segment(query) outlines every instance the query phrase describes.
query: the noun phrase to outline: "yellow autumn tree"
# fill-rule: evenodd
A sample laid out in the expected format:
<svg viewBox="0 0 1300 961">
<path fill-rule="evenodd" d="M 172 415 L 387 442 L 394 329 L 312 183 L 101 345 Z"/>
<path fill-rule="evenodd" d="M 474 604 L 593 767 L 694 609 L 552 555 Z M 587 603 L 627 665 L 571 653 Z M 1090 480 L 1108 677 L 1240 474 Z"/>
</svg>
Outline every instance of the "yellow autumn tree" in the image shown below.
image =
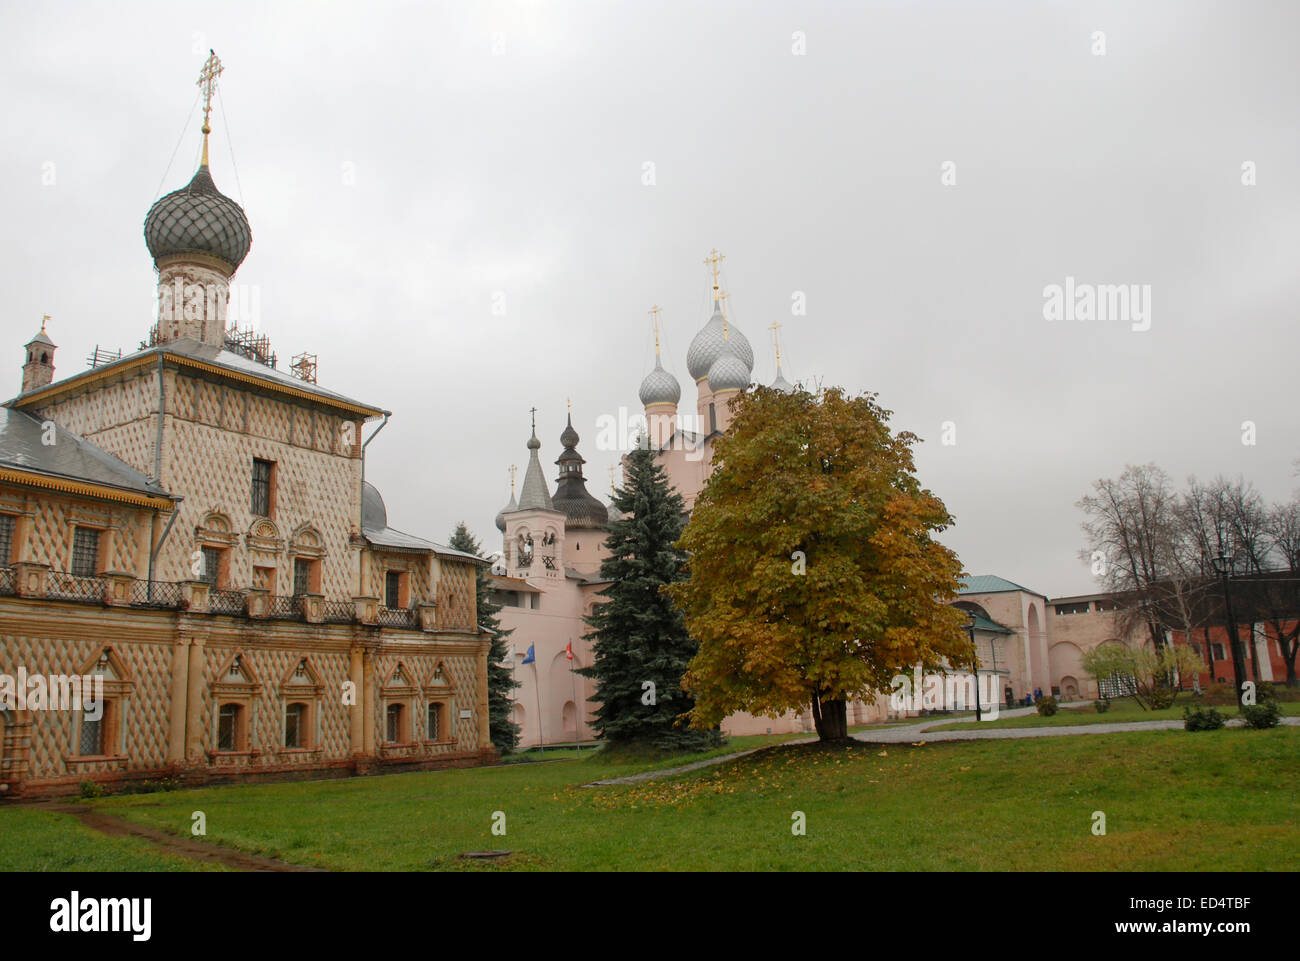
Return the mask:
<svg viewBox="0 0 1300 961">
<path fill-rule="evenodd" d="M 911 449 L 919 438 L 907 432 L 893 434 L 874 394 L 848 396 L 841 388 L 785 393 L 761 387 L 735 396 L 730 431 L 714 443 L 714 471 L 695 505 L 679 545 L 689 553 L 689 579 L 665 587 L 678 604 L 699 647 L 683 682 L 695 699 L 691 725 L 708 729 L 738 709 L 770 716 L 811 706 L 821 740 L 847 738 L 846 701 L 855 696 L 869 701 L 888 688 L 892 678 L 919 663 L 928 668 L 970 666 L 973 654 L 964 627 L 966 614 L 950 606 L 963 570 L 957 556 L 933 537 L 954 522 L 941 500 L 918 483 Z"/>
</svg>

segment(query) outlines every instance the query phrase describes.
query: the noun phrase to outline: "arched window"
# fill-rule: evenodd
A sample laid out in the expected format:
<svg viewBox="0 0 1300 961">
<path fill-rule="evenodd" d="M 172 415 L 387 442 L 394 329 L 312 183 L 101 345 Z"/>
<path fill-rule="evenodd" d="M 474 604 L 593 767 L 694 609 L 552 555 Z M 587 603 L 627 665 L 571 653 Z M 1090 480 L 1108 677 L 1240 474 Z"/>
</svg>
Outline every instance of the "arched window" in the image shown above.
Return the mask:
<svg viewBox="0 0 1300 961">
<path fill-rule="evenodd" d="M 42 352 L 41 357 L 41 363 L 46 365 L 48 356 L 46 352 Z"/>
</svg>

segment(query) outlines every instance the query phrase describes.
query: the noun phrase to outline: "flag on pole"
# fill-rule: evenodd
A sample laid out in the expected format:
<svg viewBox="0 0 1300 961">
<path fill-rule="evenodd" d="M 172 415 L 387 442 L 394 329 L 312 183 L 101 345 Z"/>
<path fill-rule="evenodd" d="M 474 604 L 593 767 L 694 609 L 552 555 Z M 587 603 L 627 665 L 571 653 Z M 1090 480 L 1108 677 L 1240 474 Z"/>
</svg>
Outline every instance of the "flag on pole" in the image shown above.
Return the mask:
<svg viewBox="0 0 1300 961">
<path fill-rule="evenodd" d="M 566 646 L 565 654 L 567 659 L 573 660 L 573 656 L 572 645 L 570 641 Z"/>
<path fill-rule="evenodd" d="M 530 644 L 528 648 L 527 653 L 522 663 L 523 664 L 535 663 L 535 656 L 534 645 Z"/>
</svg>

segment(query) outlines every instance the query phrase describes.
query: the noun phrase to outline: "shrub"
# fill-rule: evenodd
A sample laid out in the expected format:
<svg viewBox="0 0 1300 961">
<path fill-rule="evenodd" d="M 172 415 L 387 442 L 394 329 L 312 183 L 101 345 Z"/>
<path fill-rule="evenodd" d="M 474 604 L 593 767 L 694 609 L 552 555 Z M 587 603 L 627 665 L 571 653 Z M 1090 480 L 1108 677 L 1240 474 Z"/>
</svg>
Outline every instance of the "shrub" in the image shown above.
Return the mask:
<svg viewBox="0 0 1300 961">
<path fill-rule="evenodd" d="M 80 783 L 80 793 L 82 798 L 90 799 L 101 797 L 105 794 L 105 789 L 103 785 L 97 782 L 83 779 Z"/>
<path fill-rule="evenodd" d="M 1184 708 L 1184 722 L 1185 730 L 1190 731 L 1215 730 L 1223 727 L 1226 721 L 1225 717 L 1212 707 L 1205 708 L 1198 706 L 1196 708 Z"/>
<path fill-rule="evenodd" d="M 1050 694 L 1039 699 L 1037 703 L 1037 711 L 1040 716 L 1052 716 L 1056 714 L 1058 710 L 1058 703 L 1055 697 Z"/>
<path fill-rule="evenodd" d="M 1236 699 L 1231 685 L 1223 683 L 1215 682 L 1204 688 L 1203 693 L 1206 703 L 1218 705 L 1236 704 Z"/>
<path fill-rule="evenodd" d="M 1160 710 L 1168 708 L 1173 705 L 1176 695 L 1176 690 L 1166 687 L 1154 688 L 1150 693 L 1148 699 L 1150 710 Z"/>
<path fill-rule="evenodd" d="M 1277 726 L 1280 721 L 1281 713 L 1278 703 L 1272 699 L 1255 705 L 1243 705 L 1240 710 L 1240 714 L 1244 718 L 1246 727 L 1257 729 L 1264 729 Z"/>
<path fill-rule="evenodd" d="M 1274 686 L 1272 682 L 1265 681 L 1257 682 L 1256 689 L 1256 701 L 1261 704 L 1267 701 L 1275 700 L 1276 694 Z"/>
<path fill-rule="evenodd" d="M 121 794 L 143 794 L 159 792 L 167 792 L 180 789 L 183 785 L 179 777 L 164 777 L 156 780 L 148 779 L 126 785 L 121 790 Z"/>
<path fill-rule="evenodd" d="M 1094 701 L 1094 707 L 1097 713 L 1105 713 L 1111 706 L 1109 698 L 1103 698 Z"/>
</svg>

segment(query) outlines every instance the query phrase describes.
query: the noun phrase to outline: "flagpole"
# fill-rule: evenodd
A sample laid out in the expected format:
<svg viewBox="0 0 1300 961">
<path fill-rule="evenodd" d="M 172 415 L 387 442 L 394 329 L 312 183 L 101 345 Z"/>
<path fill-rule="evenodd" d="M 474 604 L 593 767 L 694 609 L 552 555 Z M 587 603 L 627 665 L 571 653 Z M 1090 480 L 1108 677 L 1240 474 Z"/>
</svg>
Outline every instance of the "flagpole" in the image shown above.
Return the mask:
<svg viewBox="0 0 1300 961">
<path fill-rule="evenodd" d="M 576 658 L 572 650 L 572 640 L 569 645 L 571 678 L 575 709 L 575 745 L 579 754 L 581 750 L 580 743 L 580 723 L 579 704 L 577 694 L 575 664 Z"/>
<path fill-rule="evenodd" d="M 544 736 L 543 717 L 541 708 L 540 683 L 535 654 L 533 662 L 535 678 L 535 686 L 537 698 L 538 708 L 539 746 L 540 753 L 544 755 Z"/>
</svg>

